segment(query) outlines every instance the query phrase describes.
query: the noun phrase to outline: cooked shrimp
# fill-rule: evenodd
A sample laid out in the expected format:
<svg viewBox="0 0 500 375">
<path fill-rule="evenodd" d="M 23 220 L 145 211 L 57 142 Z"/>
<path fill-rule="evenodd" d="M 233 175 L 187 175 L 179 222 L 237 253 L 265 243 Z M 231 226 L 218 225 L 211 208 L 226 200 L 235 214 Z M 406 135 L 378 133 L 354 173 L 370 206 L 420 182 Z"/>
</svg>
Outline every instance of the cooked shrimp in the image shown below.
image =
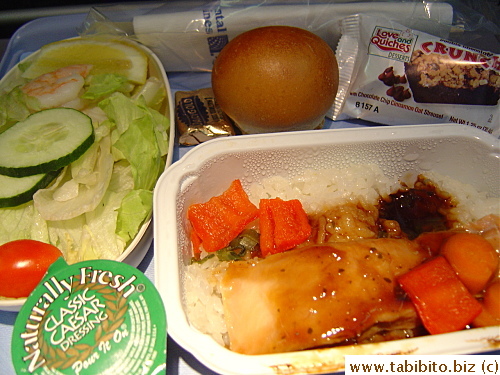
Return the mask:
<svg viewBox="0 0 500 375">
<path fill-rule="evenodd" d="M 41 109 L 53 108 L 62 106 L 80 109 L 79 94 L 84 85 L 85 80 L 93 65 L 73 65 L 56 70 L 42 75 L 32 80 L 22 87 L 22 91 L 29 96 L 39 99 Z"/>
</svg>

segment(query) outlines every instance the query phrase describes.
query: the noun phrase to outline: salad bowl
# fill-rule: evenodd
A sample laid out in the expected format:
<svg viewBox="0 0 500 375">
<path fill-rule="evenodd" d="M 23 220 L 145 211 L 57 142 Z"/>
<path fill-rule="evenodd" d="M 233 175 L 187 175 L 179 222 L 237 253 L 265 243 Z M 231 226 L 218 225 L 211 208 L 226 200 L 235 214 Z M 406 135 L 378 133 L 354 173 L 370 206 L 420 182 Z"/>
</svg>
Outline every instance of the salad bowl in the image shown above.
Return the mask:
<svg viewBox="0 0 500 375">
<path fill-rule="evenodd" d="M 165 125 L 163 129 L 162 145 L 158 147 L 163 155 L 158 160 L 157 166 L 159 173 L 153 178 L 150 188 L 146 189 L 151 191 L 150 208 L 147 210 L 147 199 L 142 210 L 143 219 L 130 232 L 129 239 L 121 240 L 125 243 L 119 246 L 120 252 L 105 252 L 93 258 L 87 254 L 69 261 L 72 263 L 77 261 L 95 259 L 99 258 L 116 260 L 137 267 L 145 256 L 151 245 L 153 237 L 152 218 L 152 192 L 157 179 L 164 168 L 172 163 L 172 158 L 175 133 L 173 103 L 169 82 L 165 70 L 156 55 L 148 48 L 134 41 L 120 39 L 119 43 L 127 45 L 134 48 L 147 57 L 147 83 L 137 85 L 135 91 L 127 93 L 131 98 L 135 92 L 137 97 L 145 90 L 144 88 L 150 81 L 154 83 L 163 96 L 149 107 L 149 102 L 144 106 L 156 113 L 163 115 L 162 120 Z M 7 73 L 0 81 L 0 96 L 6 94 L 15 87 L 22 78 L 23 70 L 39 57 L 43 48 L 32 53 L 23 59 L 11 69 Z M 19 311 L 27 298 L 0 298 L 0 310 L 9 311 Z M 18 239 L 31 237 L 13 233 L 5 224 L 0 224 L 0 238 L 0 244 Z M 92 238 L 102 238 L 103 242 L 99 243 L 100 248 L 105 249 L 107 241 L 113 243 L 114 239 L 109 241 L 109 231 L 101 233 L 91 233 Z M 0 208 L 0 222 L 3 211 L 16 209 L 19 207 Z M 76 41 L 83 38 L 78 37 L 61 41 Z M 44 241 L 43 237 L 36 235 L 32 238 Z M 133 210 L 128 213 L 129 218 L 136 214 Z M 99 231 L 98 227 L 106 227 L 106 223 L 93 228 Z M 99 215 L 96 208 L 94 213 L 90 211 L 90 215 Z M 137 145 L 132 145 L 130 149 L 134 149 Z M 65 259 L 67 254 L 62 249 Z M 0 126 L 0 132 L 6 129 L 1 129 L 3 122 Z M 58 247 L 59 243 L 51 243 Z M 18 207 L 30 204 L 29 202 Z M 74 223 L 71 228 L 74 232 Z M 52 183 L 57 184 L 57 179 Z M 8 231 L 12 234 L 5 235 Z M 101 205 L 107 205 L 107 201 Z M 109 40 L 112 44 L 113 40 Z M 147 145 L 143 145 L 146 149 Z"/>
</svg>

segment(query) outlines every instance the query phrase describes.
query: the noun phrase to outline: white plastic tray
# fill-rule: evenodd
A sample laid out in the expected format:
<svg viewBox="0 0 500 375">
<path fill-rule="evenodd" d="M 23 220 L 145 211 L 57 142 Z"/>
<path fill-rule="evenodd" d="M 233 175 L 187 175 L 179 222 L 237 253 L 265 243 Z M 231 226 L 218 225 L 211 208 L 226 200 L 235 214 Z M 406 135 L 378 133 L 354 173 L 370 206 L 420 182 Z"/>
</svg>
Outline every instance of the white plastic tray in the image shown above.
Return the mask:
<svg viewBox="0 0 500 375">
<path fill-rule="evenodd" d="M 374 344 L 303 351 L 283 354 L 250 356 L 235 353 L 217 344 L 213 339 L 190 326 L 184 310 L 182 277 L 191 255 L 191 248 L 186 232 L 186 209 L 192 203 L 204 201 L 220 193 L 236 178 L 241 179 L 244 186 L 259 179 L 276 174 L 291 176 L 302 169 L 346 166 L 350 163 L 378 163 L 386 174 L 399 177 L 431 169 L 472 185 L 494 197 L 500 197 L 500 141 L 482 131 L 470 127 L 450 124 L 305 131 L 301 132 L 235 137 L 211 141 L 196 147 L 164 172 L 157 185 L 154 201 L 155 231 L 155 281 L 166 307 L 169 324 L 168 335 L 205 365 L 216 372 L 234 374 L 323 373 L 343 370 L 345 354 L 456 354 L 477 353 L 492 350 L 492 342 L 500 340 L 499 326 Z M 164 207 L 178 207 L 175 211 Z"/>
</svg>

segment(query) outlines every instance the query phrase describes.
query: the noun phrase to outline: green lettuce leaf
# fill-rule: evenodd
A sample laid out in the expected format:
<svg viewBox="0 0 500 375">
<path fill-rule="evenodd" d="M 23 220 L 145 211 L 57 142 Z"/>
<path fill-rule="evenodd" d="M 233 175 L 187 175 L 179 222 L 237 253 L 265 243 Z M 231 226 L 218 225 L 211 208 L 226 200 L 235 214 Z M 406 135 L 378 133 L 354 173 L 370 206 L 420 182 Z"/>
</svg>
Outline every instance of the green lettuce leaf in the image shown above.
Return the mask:
<svg viewBox="0 0 500 375">
<path fill-rule="evenodd" d="M 4 208 L 0 209 L 0 244 L 20 239 L 29 238 L 45 242 L 49 242 L 49 236 L 47 222 L 41 218 L 39 214 L 35 209 L 33 203 L 29 202 L 19 206 L 11 208 Z"/>
<path fill-rule="evenodd" d="M 129 162 L 131 166 L 135 184 L 134 188 L 139 189 L 152 190 L 163 167 L 161 151 L 157 142 L 155 118 L 147 107 L 137 104 L 132 100 L 121 93 L 116 93 L 102 101 L 99 105 L 107 115 L 109 120 L 115 123 L 118 134 L 114 136 L 115 139 L 113 147 L 117 149 Z"/>
<path fill-rule="evenodd" d="M 48 225 L 51 243 L 63 251 L 68 263 L 73 263 L 86 260 L 99 258 L 104 259 L 116 259 L 124 250 L 127 244 L 120 237 L 116 235 L 116 225 L 119 208 L 123 199 L 127 192 L 125 191 L 119 193 L 107 191 L 100 205 L 94 210 L 68 220 L 50 221 Z"/>
<path fill-rule="evenodd" d="M 120 236 L 127 242 L 132 240 L 138 232 L 142 225 L 149 216 L 152 210 L 153 199 L 153 195 L 152 191 L 146 190 L 133 190 L 126 195 L 123 200 L 120 208 L 118 212 L 117 229 L 116 233 Z"/>
<path fill-rule="evenodd" d="M 142 96 L 144 100 L 146 105 L 152 109 L 159 110 L 163 102 L 166 97 L 166 90 L 163 83 L 159 79 L 155 77 L 149 77 L 145 84 L 139 87 L 134 93 L 132 97 L 134 100 L 138 99 Z"/>
<path fill-rule="evenodd" d="M 86 151 L 84 155 L 67 167 L 65 171 L 56 180 L 54 184 L 44 189 L 40 189 L 34 194 L 33 199 L 35 207 L 42 215 L 43 219 L 54 221 L 72 219 L 84 213 L 93 211 L 99 206 L 107 190 L 113 171 L 114 161 L 111 152 L 110 137 L 103 137 L 99 143 L 95 143 Z"/>
<path fill-rule="evenodd" d="M 81 97 L 85 99 L 94 100 L 102 98 L 115 92 L 120 91 L 124 89 L 128 80 L 125 76 L 117 74 L 99 74 L 91 77 L 89 80 L 88 86 L 85 92 Z"/>
<path fill-rule="evenodd" d="M 23 93 L 19 87 L 16 87 L 8 93 L 0 96 L 0 132 L 2 132 L 11 126 L 18 122 L 26 119 L 30 113 L 30 110 L 27 104 L 28 97 Z"/>
</svg>

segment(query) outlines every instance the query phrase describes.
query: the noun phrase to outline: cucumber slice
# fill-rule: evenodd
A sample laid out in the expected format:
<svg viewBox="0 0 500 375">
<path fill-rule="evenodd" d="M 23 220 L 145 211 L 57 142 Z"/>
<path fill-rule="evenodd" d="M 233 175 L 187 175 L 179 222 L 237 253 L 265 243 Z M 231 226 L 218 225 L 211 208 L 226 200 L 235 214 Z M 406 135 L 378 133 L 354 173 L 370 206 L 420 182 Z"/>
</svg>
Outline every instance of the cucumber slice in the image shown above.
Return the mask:
<svg viewBox="0 0 500 375">
<path fill-rule="evenodd" d="M 32 200 L 34 193 L 38 190 L 46 187 L 57 177 L 61 170 L 57 171 L 53 171 L 46 174 L 41 174 L 19 178 L 0 175 L 0 208 L 13 207 L 23 204 Z"/>
<path fill-rule="evenodd" d="M 0 174 L 13 177 L 23 177 L 32 175 L 43 174 L 60 169 L 79 158 L 94 142 L 94 131 L 90 117 L 77 110 L 68 108 L 55 108 L 36 112 L 23 121 L 19 122 L 0 134 Z"/>
</svg>

